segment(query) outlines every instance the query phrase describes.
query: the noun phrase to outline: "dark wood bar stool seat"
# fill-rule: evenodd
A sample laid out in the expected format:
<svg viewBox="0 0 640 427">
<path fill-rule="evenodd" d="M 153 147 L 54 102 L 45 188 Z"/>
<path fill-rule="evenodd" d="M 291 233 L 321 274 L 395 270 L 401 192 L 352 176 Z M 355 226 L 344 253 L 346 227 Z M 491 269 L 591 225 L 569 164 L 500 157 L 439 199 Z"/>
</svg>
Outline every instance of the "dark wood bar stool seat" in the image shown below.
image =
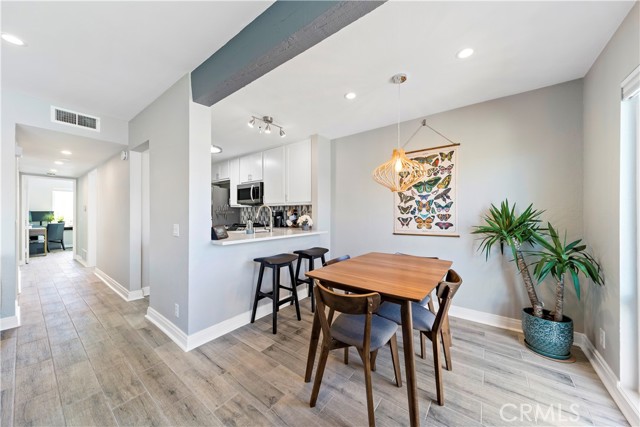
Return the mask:
<svg viewBox="0 0 640 427">
<path fill-rule="evenodd" d="M 251 319 L 251 323 L 254 323 L 257 309 L 258 301 L 264 298 L 271 298 L 273 303 L 272 322 L 272 330 L 273 334 L 277 334 L 277 313 L 279 310 L 279 306 L 290 302 L 295 303 L 297 318 L 300 322 L 301 318 L 296 287 L 296 282 L 293 271 L 293 262 L 299 257 L 292 254 L 285 253 L 267 257 L 255 258 L 254 261 L 260 263 L 259 275 L 255 293 Z M 262 282 L 265 268 L 272 268 L 272 290 L 269 292 L 262 292 Z M 288 267 L 291 281 L 291 287 L 283 286 L 280 282 L 280 269 L 284 267 Z M 279 298 L 279 292 L 281 288 L 292 292 L 289 297 L 282 299 Z"/>
<path fill-rule="evenodd" d="M 305 283 L 308 285 L 308 291 L 311 298 L 311 307 L 312 313 L 315 309 L 315 299 L 313 289 L 313 280 L 306 277 L 300 278 L 299 275 L 302 263 L 305 259 L 309 261 L 308 271 L 312 271 L 315 267 L 314 265 L 315 259 L 321 259 L 322 265 L 326 263 L 324 255 L 330 250 L 320 247 L 313 247 L 313 248 L 302 250 L 297 250 L 293 253 L 298 255 L 298 259 L 295 276 L 297 285 Z"/>
</svg>

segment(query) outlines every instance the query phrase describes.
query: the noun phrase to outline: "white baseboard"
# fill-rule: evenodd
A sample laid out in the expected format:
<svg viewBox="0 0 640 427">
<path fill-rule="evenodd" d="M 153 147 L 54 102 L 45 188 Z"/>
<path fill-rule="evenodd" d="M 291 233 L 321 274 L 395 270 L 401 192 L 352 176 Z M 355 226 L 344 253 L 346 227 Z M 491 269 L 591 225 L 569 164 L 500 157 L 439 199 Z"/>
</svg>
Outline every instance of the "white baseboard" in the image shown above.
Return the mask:
<svg viewBox="0 0 640 427">
<path fill-rule="evenodd" d="M 94 274 L 117 294 L 127 302 L 143 298 L 144 297 L 142 289 L 131 291 L 127 289 L 122 285 L 105 273 L 96 267 L 94 270 Z"/>
<path fill-rule="evenodd" d="M 146 287 L 142 287 L 142 292 L 144 297 L 150 295 L 150 287 L 148 286 L 144 286 Z"/>
<path fill-rule="evenodd" d="M 599 377 L 621 411 L 631 426 L 640 426 L 640 409 L 638 406 L 640 402 L 633 400 L 638 398 L 630 396 L 629 393 L 622 388 L 620 382 L 615 374 L 588 338 L 584 336 L 582 348 L 585 354 Z"/>
<path fill-rule="evenodd" d="M 506 317 L 457 306 L 452 305 L 449 310 L 449 314 L 450 316 L 467 320 L 500 328 L 515 331 L 522 331 L 521 320 Z"/>
<path fill-rule="evenodd" d="M 188 335 L 180 329 L 174 324 L 153 308 L 148 307 L 145 318 L 155 325 L 177 344 L 183 351 L 189 351 L 188 344 Z"/>
<path fill-rule="evenodd" d="M 86 262 L 81 256 L 77 255 L 73 258 L 80 263 L 83 267 L 88 268 L 89 266 Z"/>
<path fill-rule="evenodd" d="M 217 338 L 235 330 L 250 323 L 251 317 L 251 309 L 224 321 L 199 331 L 193 334 L 187 335 L 172 322 L 154 309 L 149 307 L 147 313 L 146 318 L 158 327 L 184 351 L 189 351 Z M 272 304 L 268 301 L 263 301 L 263 303 L 259 304 L 256 311 L 256 320 L 268 315 L 272 314 Z M 304 291 L 298 291 L 299 300 L 306 298 L 309 292 L 305 289 Z"/>
<path fill-rule="evenodd" d="M 17 299 L 15 302 L 15 315 L 10 317 L 0 318 L 0 331 L 11 329 L 21 326 L 20 306 L 18 304 Z"/>
</svg>

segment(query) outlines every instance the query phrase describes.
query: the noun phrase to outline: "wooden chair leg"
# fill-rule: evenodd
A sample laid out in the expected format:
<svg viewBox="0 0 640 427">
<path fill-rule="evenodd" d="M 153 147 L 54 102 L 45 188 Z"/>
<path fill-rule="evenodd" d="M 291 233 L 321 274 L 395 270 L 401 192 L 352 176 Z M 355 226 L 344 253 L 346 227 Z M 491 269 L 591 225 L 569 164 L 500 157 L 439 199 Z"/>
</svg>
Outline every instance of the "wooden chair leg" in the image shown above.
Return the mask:
<svg viewBox="0 0 640 427">
<path fill-rule="evenodd" d="M 273 306 L 272 319 L 272 333 L 275 334 L 277 333 L 277 315 L 279 308 L 279 282 L 278 267 L 273 267 L 272 279 L 273 283 L 272 288 L 272 302 Z"/>
<path fill-rule="evenodd" d="M 323 337 L 323 342 L 322 349 L 320 357 L 318 364 L 316 375 L 313 387 L 310 402 L 310 407 L 315 407 L 321 384 L 329 352 L 329 347 L 324 338 Z"/>
<path fill-rule="evenodd" d="M 349 363 L 349 347 L 346 347 L 344 350 L 344 364 L 348 365 Z"/>
<path fill-rule="evenodd" d="M 263 278 L 264 270 L 264 264 L 261 263 L 259 272 L 258 281 L 256 286 L 256 290 L 254 298 L 254 302 L 252 310 L 251 323 L 255 323 L 255 319 L 258 302 L 260 298 L 261 286 Z"/>
<path fill-rule="evenodd" d="M 314 365 L 315 358 L 320 334 L 320 322 L 317 314 L 315 314 L 313 320 L 308 354 L 307 363 L 305 374 L 305 382 L 307 383 L 311 381 L 312 372 Z"/>
<path fill-rule="evenodd" d="M 375 419 L 373 398 L 370 359 L 369 355 L 365 355 L 362 357 L 364 364 L 364 369 L 366 389 L 367 406 L 369 426 L 371 427 L 375 426 Z"/>
<path fill-rule="evenodd" d="M 448 314 L 444 316 L 443 322 L 442 331 L 444 339 L 444 344 L 451 348 L 452 345 L 452 341 L 451 336 L 449 319 Z"/>
<path fill-rule="evenodd" d="M 434 365 L 436 385 L 437 397 L 437 401 L 440 406 L 444 406 L 444 393 L 442 377 L 442 368 L 440 358 L 440 341 L 437 336 L 432 338 L 434 358 Z"/>
<path fill-rule="evenodd" d="M 396 384 L 398 387 L 402 387 L 402 383 L 400 367 L 398 352 L 396 335 L 394 334 L 390 340 L 390 344 L 392 361 L 394 369 Z"/>
<path fill-rule="evenodd" d="M 375 351 L 371 352 L 370 360 L 371 366 L 371 371 L 375 372 L 376 370 L 376 362 L 378 351 L 379 350 L 373 350 Z"/>
<path fill-rule="evenodd" d="M 290 263 L 288 267 L 290 275 L 290 277 L 292 285 L 291 285 L 293 301 L 295 303 L 295 307 L 298 321 L 302 320 L 301 319 L 299 304 L 299 302 L 297 292 L 297 286 L 296 281 L 294 278 L 293 267 L 291 263 Z"/>
<path fill-rule="evenodd" d="M 423 359 L 425 359 L 426 355 L 426 339 L 424 335 L 425 334 L 420 333 L 420 346 L 421 350 L 420 357 Z"/>
<path fill-rule="evenodd" d="M 443 348 L 445 359 L 445 364 L 446 368 L 448 371 L 452 371 L 452 365 L 451 350 L 446 340 L 444 333 L 441 333 Z"/>
</svg>

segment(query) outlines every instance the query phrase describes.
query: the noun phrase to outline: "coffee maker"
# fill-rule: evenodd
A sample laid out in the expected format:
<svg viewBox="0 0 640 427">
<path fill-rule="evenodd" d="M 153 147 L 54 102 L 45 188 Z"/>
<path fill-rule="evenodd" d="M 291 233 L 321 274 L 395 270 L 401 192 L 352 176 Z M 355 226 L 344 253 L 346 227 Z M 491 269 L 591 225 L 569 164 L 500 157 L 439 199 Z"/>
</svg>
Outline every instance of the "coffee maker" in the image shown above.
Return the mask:
<svg viewBox="0 0 640 427">
<path fill-rule="evenodd" d="M 283 211 L 274 211 L 273 214 L 273 223 L 274 227 L 286 227 L 286 223 L 284 213 Z"/>
</svg>

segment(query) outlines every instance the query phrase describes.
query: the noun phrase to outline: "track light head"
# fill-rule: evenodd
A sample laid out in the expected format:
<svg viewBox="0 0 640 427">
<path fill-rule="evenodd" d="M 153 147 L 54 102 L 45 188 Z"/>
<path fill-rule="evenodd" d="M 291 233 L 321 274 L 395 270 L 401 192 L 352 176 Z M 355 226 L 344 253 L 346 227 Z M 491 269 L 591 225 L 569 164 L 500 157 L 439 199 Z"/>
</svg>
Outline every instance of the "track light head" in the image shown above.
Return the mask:
<svg viewBox="0 0 640 427">
<path fill-rule="evenodd" d="M 285 130 L 280 125 L 273 123 L 273 119 L 271 116 L 267 116 L 259 117 L 251 116 L 251 117 L 248 123 L 248 127 L 254 128 L 257 122 L 258 128 L 259 133 L 271 134 L 272 130 L 272 126 L 273 126 L 279 129 L 279 134 L 281 138 L 286 136 Z"/>
</svg>

